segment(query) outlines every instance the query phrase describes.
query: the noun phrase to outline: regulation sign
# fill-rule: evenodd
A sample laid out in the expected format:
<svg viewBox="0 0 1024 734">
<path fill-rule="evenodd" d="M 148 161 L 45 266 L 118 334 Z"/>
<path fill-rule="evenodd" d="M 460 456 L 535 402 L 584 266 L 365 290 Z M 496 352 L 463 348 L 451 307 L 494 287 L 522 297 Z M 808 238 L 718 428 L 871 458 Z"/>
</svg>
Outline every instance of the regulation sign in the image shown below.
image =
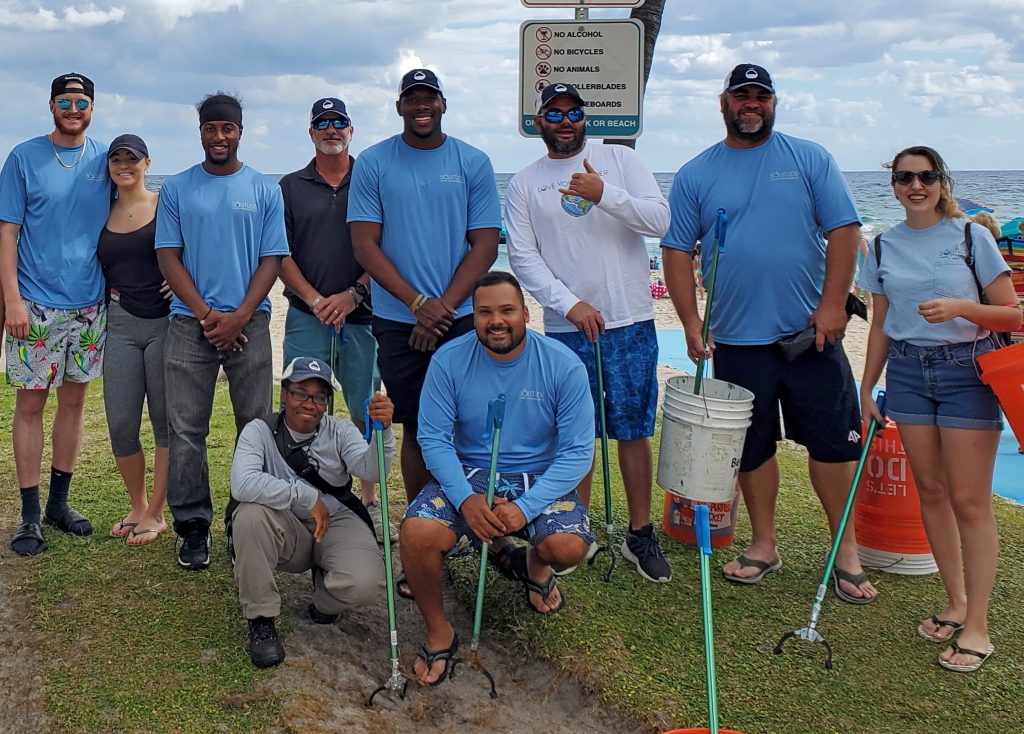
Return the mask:
<svg viewBox="0 0 1024 734">
<path fill-rule="evenodd" d="M 528 137 L 540 135 L 533 124 L 537 94 L 549 84 L 560 82 L 573 84 L 587 102 L 587 136 L 602 138 L 637 138 L 642 130 L 643 74 L 643 27 L 640 21 L 632 19 L 586 21 L 550 20 L 524 22 L 521 26 L 520 51 L 520 93 L 519 114 L 521 134 Z"/>
</svg>

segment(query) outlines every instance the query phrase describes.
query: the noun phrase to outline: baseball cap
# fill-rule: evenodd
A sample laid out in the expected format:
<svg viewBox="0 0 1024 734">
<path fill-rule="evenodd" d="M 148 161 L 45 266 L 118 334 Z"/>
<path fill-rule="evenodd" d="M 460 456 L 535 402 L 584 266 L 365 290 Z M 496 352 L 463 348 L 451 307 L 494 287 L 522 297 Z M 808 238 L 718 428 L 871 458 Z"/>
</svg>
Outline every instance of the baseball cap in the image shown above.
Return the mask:
<svg viewBox="0 0 1024 734">
<path fill-rule="evenodd" d="M 413 69 L 405 74 L 402 78 L 399 91 L 400 96 L 410 89 L 417 86 L 424 86 L 435 90 L 443 95 L 443 91 L 441 83 L 436 74 L 428 69 Z"/>
<path fill-rule="evenodd" d="M 122 134 L 113 140 L 108 149 L 108 158 L 119 150 L 127 150 L 140 160 L 144 158 L 149 158 L 148 148 L 145 142 L 141 137 L 131 134 Z"/>
<path fill-rule="evenodd" d="M 310 123 L 316 122 L 318 118 L 327 113 L 336 113 L 347 119 L 351 120 L 347 113 L 345 104 L 342 100 L 332 97 L 318 99 L 313 105 L 310 115 Z"/>
<path fill-rule="evenodd" d="M 90 99 L 94 99 L 94 82 L 82 74 L 74 73 L 68 73 L 56 77 L 51 83 L 51 100 L 60 95 L 66 93 L 82 93 Z M 77 83 L 81 85 L 81 90 L 75 89 L 67 90 L 67 85 L 71 83 Z"/>
<path fill-rule="evenodd" d="M 752 84 L 763 88 L 775 95 L 773 82 L 767 70 L 760 66 L 753 64 L 745 63 L 735 67 L 725 81 L 724 92 L 732 92 L 741 87 Z"/>
<path fill-rule="evenodd" d="M 337 381 L 331 369 L 326 362 L 316 358 L 306 357 L 298 357 L 291 361 L 282 374 L 281 382 L 295 383 L 314 378 L 319 379 L 326 383 L 331 389 L 336 391 L 341 390 L 341 386 Z"/>
<path fill-rule="evenodd" d="M 540 113 L 542 109 L 556 97 L 564 95 L 572 97 L 583 106 L 587 105 L 573 85 L 565 83 L 553 83 L 545 87 L 538 95 L 536 99 L 536 113 Z"/>
</svg>

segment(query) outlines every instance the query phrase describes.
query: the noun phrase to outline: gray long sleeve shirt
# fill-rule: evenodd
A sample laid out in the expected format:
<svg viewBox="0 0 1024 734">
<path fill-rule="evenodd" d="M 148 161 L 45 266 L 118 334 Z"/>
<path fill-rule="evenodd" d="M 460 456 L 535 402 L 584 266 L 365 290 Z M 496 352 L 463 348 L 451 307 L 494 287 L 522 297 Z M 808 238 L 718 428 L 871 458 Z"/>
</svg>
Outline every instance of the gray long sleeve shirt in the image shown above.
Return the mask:
<svg viewBox="0 0 1024 734">
<path fill-rule="evenodd" d="M 270 427 L 260 418 L 246 425 L 239 437 L 233 459 L 230 478 L 231 494 L 237 501 L 262 504 L 275 509 L 291 509 L 300 519 L 308 519 L 318 498 L 322 499 L 332 514 L 343 507 L 335 497 L 320 493 L 316 488 L 298 477 L 278 450 Z M 318 462 L 320 476 L 334 486 L 345 485 L 352 476 L 374 482 L 380 482 L 376 447 L 377 435 L 368 445 L 356 427 L 345 419 L 326 416 L 321 421 L 318 432 L 308 450 L 311 458 Z M 395 450 L 395 437 L 389 427 L 383 433 L 386 468 L 389 472 Z"/>
</svg>

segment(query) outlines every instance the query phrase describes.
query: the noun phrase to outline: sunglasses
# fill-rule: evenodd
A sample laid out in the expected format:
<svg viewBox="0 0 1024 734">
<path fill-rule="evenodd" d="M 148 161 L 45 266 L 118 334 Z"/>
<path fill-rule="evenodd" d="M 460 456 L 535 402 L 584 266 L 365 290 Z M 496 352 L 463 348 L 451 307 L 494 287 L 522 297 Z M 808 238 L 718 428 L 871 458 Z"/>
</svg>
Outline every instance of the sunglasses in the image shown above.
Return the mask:
<svg viewBox="0 0 1024 734">
<path fill-rule="evenodd" d="M 318 130 L 326 130 L 331 126 L 338 130 L 345 129 L 350 126 L 350 121 L 346 118 L 336 118 L 332 119 L 322 119 L 313 123 L 313 127 Z"/>
<path fill-rule="evenodd" d="M 892 175 L 892 180 L 901 185 L 910 185 L 916 179 L 920 181 L 923 185 L 931 185 L 943 179 L 944 175 L 941 171 L 927 170 L 918 172 L 906 171 L 895 171 Z"/>
<path fill-rule="evenodd" d="M 322 392 L 312 393 L 312 394 L 300 389 L 287 389 L 288 394 L 295 400 L 300 403 L 304 403 L 307 399 L 312 399 L 313 403 L 317 405 L 324 406 L 328 404 L 329 400 L 329 394 Z"/>
<path fill-rule="evenodd" d="M 74 101 L 74 105 L 78 111 L 84 111 L 88 109 L 91 103 L 89 99 L 81 98 Z M 60 110 L 65 111 L 69 110 L 72 105 L 72 100 L 65 98 L 61 98 L 57 100 L 57 105 Z"/>
<path fill-rule="evenodd" d="M 544 119 L 549 123 L 556 124 L 561 123 L 567 117 L 571 123 L 578 123 L 584 119 L 585 113 L 583 109 L 579 107 L 575 107 L 565 112 L 553 109 L 544 112 Z"/>
</svg>

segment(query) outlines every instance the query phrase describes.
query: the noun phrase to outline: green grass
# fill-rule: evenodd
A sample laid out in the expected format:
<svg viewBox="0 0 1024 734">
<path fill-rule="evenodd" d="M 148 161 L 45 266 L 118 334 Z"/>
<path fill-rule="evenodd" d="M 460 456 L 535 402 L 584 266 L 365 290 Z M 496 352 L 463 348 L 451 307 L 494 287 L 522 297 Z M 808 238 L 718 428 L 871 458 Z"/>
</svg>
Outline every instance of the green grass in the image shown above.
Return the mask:
<svg viewBox="0 0 1024 734">
<path fill-rule="evenodd" d="M 784 480 L 779 515 L 784 572 L 751 589 L 730 584 L 719 577 L 719 568 L 737 549 L 718 550 L 712 560 L 719 703 L 722 725 L 747 732 L 1020 732 L 1024 714 L 1019 692 L 1024 675 L 1024 614 L 1024 509 L 996 502 L 1003 549 L 992 612 L 992 634 L 998 651 L 979 674 L 965 676 L 942 671 L 934 661 L 941 648 L 916 637 L 917 621 L 940 608 L 942 593 L 938 578 L 872 574 L 882 595 L 871 607 L 852 607 L 827 596 L 819 630 L 835 645 L 835 670 L 825 671 L 823 650 L 803 642 L 789 642 L 782 657 L 771 652 L 782 633 L 806 624 L 828 546 L 823 517 L 807 481 L 802 452 L 784 447 L 781 456 Z M 73 503 L 92 518 L 98 532 L 85 541 L 48 533 L 51 549 L 32 562 L 35 623 L 45 639 L 47 707 L 59 730 L 73 732 L 144 731 L 258 732 L 277 724 L 289 702 L 267 685 L 272 674 L 253 670 L 244 649 L 246 633 L 218 523 L 214 523 L 215 562 L 206 574 L 184 574 L 175 565 L 171 532 L 145 548 L 129 549 L 104 534 L 124 513 L 128 503 L 108 447 L 99 384 L 90 389 L 85 440 L 73 487 Z M 670 540 L 663 544 L 675 574 L 668 586 L 644 582 L 621 561 L 610 583 L 601 581 L 607 557 L 559 582 L 569 598 L 564 613 L 548 618 L 527 612 L 520 589 L 498 579 L 488 585 L 481 653 L 486 658 L 488 637 L 497 634 L 519 643 L 525 654 L 543 655 L 595 687 L 608 703 L 663 728 L 705 725 L 704 662 L 697 552 Z M 218 385 L 210 447 L 210 473 L 217 512 L 225 506 L 234 429 L 225 385 Z M 3 518 L 10 527 L 16 522 L 17 490 L 10 450 L 0 456 L 0 480 L 8 502 Z M 475 591 L 476 561 L 455 563 L 456 593 L 469 604 Z M 617 469 L 613 469 L 616 525 L 620 541 L 626 515 Z M 14 393 L 0 395 L 0 430 L 9 435 Z M 595 478 L 594 525 L 604 527 L 600 467 Z M 750 537 L 742 511 L 736 546 L 743 547 Z M 661 494 L 656 492 L 655 504 L 660 523 Z"/>
</svg>

